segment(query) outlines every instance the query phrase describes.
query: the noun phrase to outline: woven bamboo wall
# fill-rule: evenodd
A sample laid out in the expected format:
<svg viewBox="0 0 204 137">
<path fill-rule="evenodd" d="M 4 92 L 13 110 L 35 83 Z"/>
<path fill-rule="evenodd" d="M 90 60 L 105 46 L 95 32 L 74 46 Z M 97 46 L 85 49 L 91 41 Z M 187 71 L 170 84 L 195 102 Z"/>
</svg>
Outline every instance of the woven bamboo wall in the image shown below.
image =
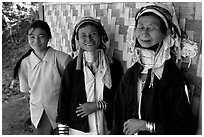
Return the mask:
<svg viewBox="0 0 204 137">
<path fill-rule="evenodd" d="M 127 52 L 127 42 L 126 44 L 127 39 L 130 39 L 134 26 L 134 18 L 135 14 L 138 9 L 139 3 L 111 3 L 89 4 L 84 4 L 76 3 L 72 4 L 66 3 L 58 4 L 60 3 L 44 3 L 44 13 L 45 21 L 47 21 L 51 27 L 53 36 L 52 42 L 52 46 L 59 50 L 66 52 L 71 52 L 71 45 L 70 43 L 72 32 L 74 25 L 79 18 L 85 16 L 92 16 L 101 19 L 102 24 L 103 24 L 108 35 L 110 40 L 110 49 L 112 52 L 114 57 L 118 58 L 119 60 L 123 62 L 124 69 L 128 68 L 131 64 L 130 60 L 131 60 L 130 56 Z"/>
<path fill-rule="evenodd" d="M 121 61 L 125 70 L 131 66 L 131 56 L 128 50 L 128 42 L 131 38 L 134 26 L 134 17 L 139 8 L 146 3 L 120 2 L 116 2 L 114 3 L 43 3 L 44 9 L 44 19 L 50 26 L 52 30 L 53 37 L 51 43 L 52 47 L 59 50 L 63 51 L 67 53 L 71 53 L 71 37 L 73 28 L 75 23 L 80 17 L 87 16 L 92 16 L 100 19 L 105 28 L 110 40 L 110 48 L 114 56 Z M 191 39 L 198 43 L 199 49 L 199 53 L 193 60 L 189 69 L 187 66 L 188 60 L 184 59 L 182 65 L 181 63 L 181 68 L 186 76 L 189 83 L 190 83 L 192 92 L 192 99 L 194 107 L 193 108 L 195 113 L 197 114 L 199 110 L 197 106 L 199 106 L 202 82 L 202 54 L 201 50 L 202 40 L 202 2 L 173 2 L 174 8 L 175 6 L 176 13 L 181 29 L 186 32 Z"/>
<path fill-rule="evenodd" d="M 177 12 L 177 18 L 179 19 L 179 23 L 182 30 L 186 31 L 186 32 L 191 39 L 198 43 L 199 54 L 194 58 L 193 59 L 190 68 L 187 67 L 187 63 L 188 61 L 183 60 L 181 67 L 183 74 L 185 75 L 188 82 L 190 86 L 191 92 L 191 99 L 193 112 L 196 117 L 200 110 L 201 113 L 201 107 L 199 107 L 201 102 L 200 95 L 201 97 L 202 87 L 202 4 L 201 2 L 195 3 L 194 2 L 190 3 L 186 3 L 181 2 L 183 3 L 174 3 L 175 9 Z"/>
<path fill-rule="evenodd" d="M 135 14 L 141 6 L 146 3 L 118 2 L 114 3 L 82 3 L 84 4 L 78 3 L 44 3 L 44 20 L 48 22 L 52 30 L 53 38 L 51 43 L 54 48 L 61 50 L 67 53 L 71 53 L 71 46 L 70 42 L 73 28 L 75 23 L 80 17 L 87 16 L 92 16 L 101 19 L 102 24 L 104 25 L 107 32 L 109 36 L 110 41 L 110 45 L 114 56 L 123 62 L 124 69 L 131 67 L 130 56 L 127 50 L 128 41 L 131 37 L 134 26 L 134 18 Z M 193 59 L 193 65 L 200 65 L 198 66 L 194 75 L 201 77 L 202 73 L 201 67 L 201 41 L 202 15 L 201 10 L 202 12 L 202 3 L 192 3 L 174 2 L 173 4 L 175 7 L 176 13 L 182 30 L 185 30 L 189 37 L 195 41 L 199 43 L 200 54 L 197 57 Z"/>
</svg>

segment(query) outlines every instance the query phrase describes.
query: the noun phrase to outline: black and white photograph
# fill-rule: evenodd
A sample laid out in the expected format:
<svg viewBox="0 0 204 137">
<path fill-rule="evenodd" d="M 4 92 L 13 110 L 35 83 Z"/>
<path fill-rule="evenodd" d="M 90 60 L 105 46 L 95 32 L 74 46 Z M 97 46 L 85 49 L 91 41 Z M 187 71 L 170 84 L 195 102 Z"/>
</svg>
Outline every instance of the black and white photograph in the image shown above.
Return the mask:
<svg viewBox="0 0 204 137">
<path fill-rule="evenodd" d="M 186 2 L 161 2 L 151 1 L 147 2 L 127 1 L 109 1 L 105 2 L 99 1 L 90 2 L 86 1 L 38 2 L 16 2 L 1 2 L 2 14 L 2 92 L 2 131 L 1 135 L 202 135 L 202 11 L 203 3 L 198 1 Z"/>
</svg>

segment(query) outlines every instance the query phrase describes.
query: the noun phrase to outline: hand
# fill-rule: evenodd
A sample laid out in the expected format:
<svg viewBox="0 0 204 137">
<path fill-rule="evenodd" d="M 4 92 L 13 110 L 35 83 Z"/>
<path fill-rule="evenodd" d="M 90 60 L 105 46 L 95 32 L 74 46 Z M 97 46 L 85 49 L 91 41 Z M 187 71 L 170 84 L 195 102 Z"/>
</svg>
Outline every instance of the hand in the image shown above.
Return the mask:
<svg viewBox="0 0 204 137">
<path fill-rule="evenodd" d="M 83 104 L 78 104 L 80 105 L 76 108 L 77 110 L 76 109 L 77 116 L 81 116 L 82 117 L 87 116 L 92 113 L 96 111 L 97 111 L 97 106 L 95 102 L 87 102 Z"/>
<path fill-rule="evenodd" d="M 126 121 L 123 125 L 123 130 L 124 134 L 128 135 L 132 135 L 140 131 L 146 130 L 146 121 L 138 119 L 130 119 Z"/>
</svg>

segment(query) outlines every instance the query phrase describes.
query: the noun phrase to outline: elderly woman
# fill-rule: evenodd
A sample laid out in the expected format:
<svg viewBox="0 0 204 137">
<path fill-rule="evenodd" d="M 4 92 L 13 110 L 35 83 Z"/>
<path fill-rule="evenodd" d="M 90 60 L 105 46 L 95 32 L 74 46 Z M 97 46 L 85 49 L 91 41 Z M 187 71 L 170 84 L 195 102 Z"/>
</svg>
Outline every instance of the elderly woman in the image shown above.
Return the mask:
<svg viewBox="0 0 204 137">
<path fill-rule="evenodd" d="M 136 15 L 135 20 L 135 29 L 134 33 L 135 43 L 135 53 L 137 56 L 137 61 L 124 75 L 119 85 L 114 103 L 114 123 L 110 134 L 125 134 L 129 135 L 136 134 L 195 134 L 195 127 L 191 110 L 185 90 L 185 85 L 181 74 L 175 63 L 170 58 L 170 47 L 176 42 L 176 38 L 178 38 L 177 29 L 172 19 L 172 15 L 164 5 L 159 6 L 156 4 L 149 4 L 141 8 Z"/>
<path fill-rule="evenodd" d="M 57 122 L 69 127 L 69 134 L 74 135 L 74 134 L 81 135 L 95 135 L 108 134 L 112 126 L 112 108 L 113 102 L 115 95 L 116 89 L 122 76 L 123 72 L 122 67 L 120 63 L 114 59 L 107 56 L 105 43 L 107 42 L 108 38 L 106 33 L 102 25 L 99 20 L 91 17 L 84 17 L 77 23 L 74 30 L 72 43 L 75 48 L 78 44 L 79 50 L 79 54 L 74 60 L 69 63 L 64 72 L 61 84 L 59 101 Z"/>
</svg>

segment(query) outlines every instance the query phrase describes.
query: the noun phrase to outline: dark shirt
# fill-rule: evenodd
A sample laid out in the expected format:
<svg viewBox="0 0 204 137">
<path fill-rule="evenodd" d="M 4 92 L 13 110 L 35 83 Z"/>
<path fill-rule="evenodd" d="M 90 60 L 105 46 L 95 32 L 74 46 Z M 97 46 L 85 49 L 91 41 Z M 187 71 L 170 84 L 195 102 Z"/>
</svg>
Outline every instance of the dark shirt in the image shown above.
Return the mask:
<svg viewBox="0 0 204 137">
<path fill-rule="evenodd" d="M 141 107 L 141 119 L 148 121 L 155 122 L 156 128 L 156 134 L 195 134 L 195 125 L 190 105 L 188 102 L 184 87 L 184 83 L 183 78 L 179 70 L 176 66 L 170 59 L 165 62 L 164 70 L 162 76 L 163 77 L 159 80 L 155 75 L 154 79 L 153 88 L 149 88 L 150 80 L 151 69 L 149 70 L 146 82 L 144 88 L 142 92 Z M 123 125 L 127 120 L 132 118 L 139 119 L 138 115 L 138 111 L 137 86 L 138 77 L 142 69 L 142 67 L 139 63 L 135 63 L 124 75 L 119 85 L 114 103 L 114 122 L 113 127 L 110 134 L 123 134 Z M 146 131 L 142 131 L 138 134 L 152 134 Z"/>
<path fill-rule="evenodd" d="M 61 84 L 59 99 L 58 107 L 58 111 L 57 122 L 67 125 L 72 128 L 85 132 L 89 132 L 88 117 L 78 117 L 75 112 L 78 105 L 87 102 L 85 87 L 84 78 L 84 74 L 83 69 L 79 70 L 76 70 L 76 68 L 77 56 L 74 60 L 69 63 L 64 72 Z M 109 130 L 110 130 L 112 126 L 113 112 L 113 102 L 115 95 L 117 87 L 120 81 L 123 74 L 123 70 L 121 65 L 119 61 L 113 59 L 113 63 L 111 65 L 110 63 L 110 68 L 112 81 L 112 85 L 111 89 L 109 89 L 105 86 L 104 85 L 103 94 L 103 100 L 108 104 L 107 108 L 104 112 L 107 123 L 107 126 Z"/>
</svg>

